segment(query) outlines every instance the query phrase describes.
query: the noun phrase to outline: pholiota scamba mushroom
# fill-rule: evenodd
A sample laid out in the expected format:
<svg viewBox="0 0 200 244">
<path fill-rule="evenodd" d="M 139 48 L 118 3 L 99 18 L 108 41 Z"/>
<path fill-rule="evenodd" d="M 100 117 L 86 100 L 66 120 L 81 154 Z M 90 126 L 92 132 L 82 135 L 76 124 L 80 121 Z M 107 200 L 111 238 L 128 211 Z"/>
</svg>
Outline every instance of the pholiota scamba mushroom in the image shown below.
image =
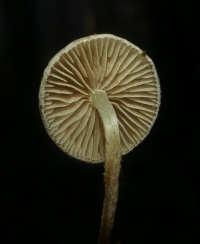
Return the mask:
<svg viewBox="0 0 200 244">
<path fill-rule="evenodd" d="M 45 69 L 40 88 L 39 95 L 39 101 L 42 120 L 48 134 L 60 149 L 70 156 L 91 163 L 105 162 L 105 195 L 102 214 L 99 238 L 99 244 L 106 244 L 110 243 L 110 236 L 113 224 L 118 195 L 118 185 L 121 163 L 121 157 L 137 146 L 148 134 L 154 123 L 157 116 L 160 103 L 160 90 L 159 79 L 154 65 L 151 59 L 139 48 L 126 40 L 110 34 L 100 34 L 79 39 L 73 42 L 56 54 Z"/>
</svg>

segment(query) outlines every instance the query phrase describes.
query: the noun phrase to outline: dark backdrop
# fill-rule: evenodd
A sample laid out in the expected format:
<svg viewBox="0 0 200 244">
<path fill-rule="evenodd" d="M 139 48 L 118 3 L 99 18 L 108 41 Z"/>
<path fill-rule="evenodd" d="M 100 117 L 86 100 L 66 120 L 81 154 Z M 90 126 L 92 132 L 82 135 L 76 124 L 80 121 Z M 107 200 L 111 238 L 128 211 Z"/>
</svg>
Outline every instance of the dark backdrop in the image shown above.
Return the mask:
<svg viewBox="0 0 200 244">
<path fill-rule="evenodd" d="M 159 243 L 194 243 L 195 238 L 199 239 L 199 218 L 200 214 L 199 177 L 198 165 L 200 161 L 199 151 L 200 125 L 198 116 L 200 109 L 198 84 L 200 80 L 199 43 L 198 34 L 199 30 L 198 1 L 182 0 L 167 1 L 153 0 L 101 0 L 97 1 L 87 0 L 34 0 L 20 1 L 0 0 L 0 97 L 1 141 L 0 154 L 1 194 L 3 206 L 1 210 L 1 219 L 3 226 L 0 230 L 1 243 L 19 243 L 93 244 L 97 242 L 104 191 L 103 174 L 104 168 L 103 164 L 91 165 L 70 158 L 57 148 L 45 132 L 38 110 L 38 93 L 43 70 L 55 53 L 75 39 L 95 33 L 111 33 L 127 39 L 141 48 L 145 49 L 156 65 L 160 79 L 162 92 L 162 101 L 159 116 L 150 134 L 140 145 L 127 155 L 123 156 L 118 207 L 113 232 L 113 240 L 126 244 Z"/>
</svg>

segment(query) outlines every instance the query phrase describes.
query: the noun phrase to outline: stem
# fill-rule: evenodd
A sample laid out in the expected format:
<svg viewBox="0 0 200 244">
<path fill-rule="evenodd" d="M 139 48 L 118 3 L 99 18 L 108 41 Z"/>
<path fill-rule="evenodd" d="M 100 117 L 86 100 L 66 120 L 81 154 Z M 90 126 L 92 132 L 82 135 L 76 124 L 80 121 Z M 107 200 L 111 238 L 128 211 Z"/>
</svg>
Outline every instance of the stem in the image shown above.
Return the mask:
<svg viewBox="0 0 200 244">
<path fill-rule="evenodd" d="M 105 172 L 104 176 L 105 184 L 105 195 L 101 220 L 101 224 L 100 231 L 99 240 L 98 244 L 110 244 L 110 237 L 114 219 L 117 204 L 118 194 L 119 176 L 121 164 L 121 150 L 120 141 L 118 120 L 114 109 L 107 96 L 105 92 L 101 90 L 96 90 L 91 96 L 91 101 L 98 111 L 102 120 L 104 127 L 106 143 L 105 144 Z"/>
</svg>

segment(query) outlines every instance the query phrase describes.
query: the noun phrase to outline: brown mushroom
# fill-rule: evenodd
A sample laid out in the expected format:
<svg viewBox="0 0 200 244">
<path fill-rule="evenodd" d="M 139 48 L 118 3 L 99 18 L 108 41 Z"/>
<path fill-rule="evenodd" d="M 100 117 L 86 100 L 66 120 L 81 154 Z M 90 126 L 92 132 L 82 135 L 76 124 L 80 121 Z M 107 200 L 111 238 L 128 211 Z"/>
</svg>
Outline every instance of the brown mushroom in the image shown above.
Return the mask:
<svg viewBox="0 0 200 244">
<path fill-rule="evenodd" d="M 160 103 L 160 88 L 158 76 L 154 65 L 152 61 L 146 54 L 147 53 L 126 40 L 110 34 L 101 34 L 82 38 L 71 43 L 54 56 L 45 69 L 41 84 L 39 95 L 39 99 L 41 115 L 44 125 L 49 135 L 59 148 L 69 155 L 86 162 L 95 163 L 105 161 L 105 196 L 101 224 L 99 240 L 99 244 L 105 244 L 109 243 L 111 230 L 113 225 L 114 218 L 118 195 L 118 184 L 121 162 L 121 156 L 129 152 L 141 142 L 148 134 L 154 123 L 157 116 Z"/>
</svg>

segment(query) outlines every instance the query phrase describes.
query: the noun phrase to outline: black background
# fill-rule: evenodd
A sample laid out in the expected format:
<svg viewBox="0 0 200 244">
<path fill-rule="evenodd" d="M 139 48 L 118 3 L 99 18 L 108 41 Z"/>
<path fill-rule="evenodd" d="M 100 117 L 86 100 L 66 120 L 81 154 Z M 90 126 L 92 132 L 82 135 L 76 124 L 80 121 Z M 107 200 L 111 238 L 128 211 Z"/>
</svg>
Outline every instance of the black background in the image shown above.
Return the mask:
<svg viewBox="0 0 200 244">
<path fill-rule="evenodd" d="M 199 241 L 200 217 L 199 175 L 198 166 L 200 162 L 200 123 L 198 116 L 200 109 L 198 84 L 200 80 L 199 46 L 200 40 L 198 36 L 199 30 L 198 1 L 180 0 L 169 1 L 151 0 L 103 0 L 99 1 L 63 0 L 46 0 L 20 1 L 0 0 L 0 113 L 1 125 L 0 172 L 2 181 L 1 192 L 3 207 L 1 207 L 1 219 L 3 226 L 0 230 L 1 243 L 19 243 L 93 244 L 97 242 L 104 191 L 103 174 L 104 168 L 103 164 L 90 165 L 70 158 L 57 148 L 45 132 L 38 110 L 38 92 L 43 71 L 52 57 L 62 48 L 75 39 L 95 33 L 111 33 L 126 39 L 145 50 L 155 63 L 159 74 L 162 92 L 162 101 L 159 116 L 150 134 L 138 147 L 123 157 L 119 198 L 112 239 L 122 244 L 161 243 L 194 243 Z"/>
</svg>

